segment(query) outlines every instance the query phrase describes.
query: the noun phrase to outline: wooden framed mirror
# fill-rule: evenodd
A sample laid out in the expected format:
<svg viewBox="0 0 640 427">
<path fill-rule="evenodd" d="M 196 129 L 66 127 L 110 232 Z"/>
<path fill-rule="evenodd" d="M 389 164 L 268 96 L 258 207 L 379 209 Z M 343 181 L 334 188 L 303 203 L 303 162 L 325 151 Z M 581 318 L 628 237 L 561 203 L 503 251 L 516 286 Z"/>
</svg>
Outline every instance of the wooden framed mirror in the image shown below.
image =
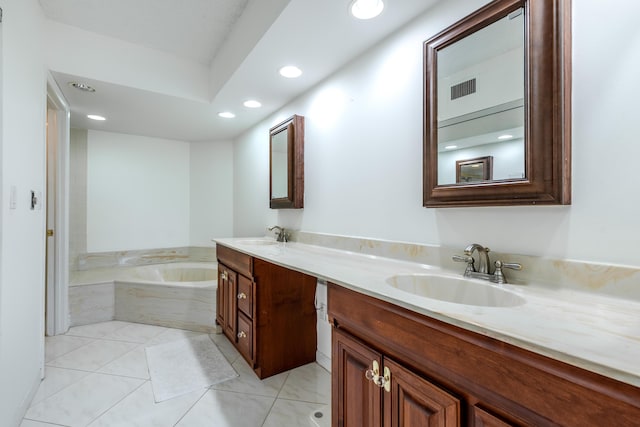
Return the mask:
<svg viewBox="0 0 640 427">
<path fill-rule="evenodd" d="M 441 207 L 544 204 L 571 204 L 570 142 L 571 122 L 571 41 L 570 0 L 495 0 L 424 42 L 424 146 L 423 175 L 424 207 Z M 456 173 L 460 160 L 492 157 L 492 176 L 484 175 L 482 179 L 460 180 Z"/>
<path fill-rule="evenodd" d="M 304 116 L 295 115 L 271 128 L 269 132 L 270 138 L 270 209 L 292 209 L 303 208 L 304 192 Z"/>
</svg>

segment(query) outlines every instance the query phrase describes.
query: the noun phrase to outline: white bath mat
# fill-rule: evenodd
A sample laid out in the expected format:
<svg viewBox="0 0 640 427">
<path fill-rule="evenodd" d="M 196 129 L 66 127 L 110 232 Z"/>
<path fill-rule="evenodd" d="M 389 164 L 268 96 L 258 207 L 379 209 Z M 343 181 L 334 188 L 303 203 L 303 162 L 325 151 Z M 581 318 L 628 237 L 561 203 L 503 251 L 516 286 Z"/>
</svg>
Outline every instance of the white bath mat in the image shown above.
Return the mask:
<svg viewBox="0 0 640 427">
<path fill-rule="evenodd" d="M 202 388 L 207 388 L 212 385 L 237 377 L 238 375 L 219 350 L 207 335 L 202 335 L 191 338 L 178 340 L 145 348 L 153 392 L 157 403 Z"/>
</svg>

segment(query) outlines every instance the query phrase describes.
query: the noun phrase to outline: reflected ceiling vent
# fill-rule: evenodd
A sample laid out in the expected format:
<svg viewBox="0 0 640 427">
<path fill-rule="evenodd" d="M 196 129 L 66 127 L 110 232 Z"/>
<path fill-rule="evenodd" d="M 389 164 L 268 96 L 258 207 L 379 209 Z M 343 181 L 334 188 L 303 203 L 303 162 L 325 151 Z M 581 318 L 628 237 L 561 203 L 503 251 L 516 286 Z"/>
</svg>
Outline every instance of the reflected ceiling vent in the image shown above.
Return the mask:
<svg viewBox="0 0 640 427">
<path fill-rule="evenodd" d="M 452 100 L 472 94 L 476 92 L 476 78 L 473 78 L 464 82 L 451 86 L 451 100 Z"/>
<path fill-rule="evenodd" d="M 90 92 L 92 93 L 96 91 L 93 87 L 89 85 L 84 83 L 74 82 L 69 82 L 68 85 L 82 91 L 86 92 Z"/>
</svg>

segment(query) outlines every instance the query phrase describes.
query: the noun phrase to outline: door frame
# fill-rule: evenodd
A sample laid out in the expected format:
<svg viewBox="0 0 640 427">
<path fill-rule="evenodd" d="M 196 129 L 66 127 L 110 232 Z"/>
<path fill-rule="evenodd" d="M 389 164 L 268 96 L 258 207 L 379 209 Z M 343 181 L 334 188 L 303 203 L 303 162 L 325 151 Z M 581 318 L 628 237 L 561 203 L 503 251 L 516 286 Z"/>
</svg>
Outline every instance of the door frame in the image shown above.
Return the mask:
<svg viewBox="0 0 640 427">
<path fill-rule="evenodd" d="M 52 75 L 48 72 L 47 79 L 47 106 L 50 102 L 53 106 L 55 126 L 51 126 L 52 132 L 47 131 L 47 138 L 55 138 L 56 152 L 56 169 L 57 173 L 55 187 L 55 211 L 54 236 L 47 239 L 52 239 L 55 247 L 53 283 L 48 283 L 46 287 L 46 335 L 51 336 L 65 333 L 69 327 L 69 298 L 68 294 L 69 272 L 69 170 L 70 109 L 67 102 Z"/>
</svg>

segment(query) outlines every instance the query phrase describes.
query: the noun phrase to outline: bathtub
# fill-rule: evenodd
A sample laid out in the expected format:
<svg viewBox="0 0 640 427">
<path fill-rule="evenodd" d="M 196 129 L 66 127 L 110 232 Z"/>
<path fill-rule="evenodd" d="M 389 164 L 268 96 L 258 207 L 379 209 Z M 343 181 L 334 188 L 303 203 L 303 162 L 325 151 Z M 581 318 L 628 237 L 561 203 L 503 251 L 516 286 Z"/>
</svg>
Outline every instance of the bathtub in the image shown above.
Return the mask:
<svg viewBox="0 0 640 427">
<path fill-rule="evenodd" d="M 72 326 L 109 320 L 117 320 L 150 324 L 210 333 L 216 332 L 215 318 L 216 310 L 217 268 L 216 263 L 168 263 L 164 264 L 149 265 L 123 269 L 119 268 L 80 272 L 70 286 L 70 313 Z"/>
<path fill-rule="evenodd" d="M 217 268 L 215 264 L 209 263 L 169 263 L 135 267 L 125 277 L 132 282 L 147 283 L 162 285 L 192 287 L 205 287 L 214 285 L 217 280 Z"/>
</svg>

